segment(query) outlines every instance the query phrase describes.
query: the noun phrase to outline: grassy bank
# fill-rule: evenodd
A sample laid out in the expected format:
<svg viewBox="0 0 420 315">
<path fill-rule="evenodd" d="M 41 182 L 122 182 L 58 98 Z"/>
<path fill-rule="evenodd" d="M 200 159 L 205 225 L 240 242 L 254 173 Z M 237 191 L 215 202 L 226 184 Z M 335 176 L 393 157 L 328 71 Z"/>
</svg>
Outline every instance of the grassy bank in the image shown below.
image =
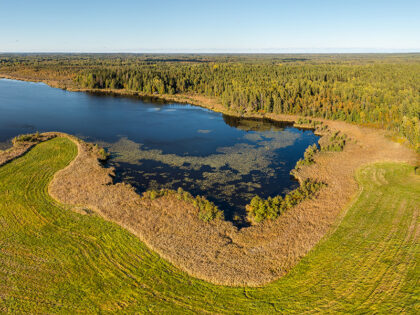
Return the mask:
<svg viewBox="0 0 420 315">
<path fill-rule="evenodd" d="M 418 282 L 420 271 L 416 263 L 419 259 L 418 236 L 418 219 L 420 199 L 420 179 L 411 166 L 391 163 L 370 165 L 358 170 L 357 178 L 362 188 L 359 198 L 352 206 L 335 232 L 317 246 L 285 277 L 263 288 L 234 288 L 213 285 L 190 277 L 160 258 L 129 232 L 94 215 L 80 215 L 57 203 L 48 196 L 48 184 L 56 171 L 66 166 L 77 154 L 76 146 L 69 139 L 57 138 L 38 145 L 22 157 L 0 167 L 0 311 L 41 312 L 107 311 L 172 312 L 255 312 L 266 313 L 278 311 L 288 312 L 325 311 L 397 313 L 401 312 L 414 313 L 418 311 Z"/>
</svg>

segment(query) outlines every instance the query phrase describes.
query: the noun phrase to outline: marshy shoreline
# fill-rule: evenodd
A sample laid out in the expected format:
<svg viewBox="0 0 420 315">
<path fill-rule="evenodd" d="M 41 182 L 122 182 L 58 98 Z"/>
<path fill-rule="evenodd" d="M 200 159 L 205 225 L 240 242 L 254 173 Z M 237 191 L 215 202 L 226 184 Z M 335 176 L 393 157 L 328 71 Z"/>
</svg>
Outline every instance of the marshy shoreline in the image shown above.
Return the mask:
<svg viewBox="0 0 420 315">
<path fill-rule="evenodd" d="M 108 221 L 115 222 L 138 237 L 161 256 L 192 276 L 217 284 L 236 286 L 261 286 L 277 279 L 285 274 L 328 233 L 336 227 L 344 215 L 348 205 L 357 193 L 357 186 L 352 172 L 346 167 L 342 166 L 342 155 L 360 157 L 360 154 L 355 155 L 353 150 L 361 145 L 360 138 L 357 143 L 352 142 L 340 153 L 319 153 L 316 157 L 316 164 L 300 168 L 297 175 L 301 178 L 321 178 L 329 185 L 321 190 L 317 198 L 305 200 L 276 219 L 238 230 L 231 222 L 220 220 L 204 222 L 198 218 L 197 210 L 191 203 L 168 196 L 161 197 L 154 200 L 145 199 L 138 195 L 131 186 L 123 183 L 113 184 L 112 169 L 104 168 L 90 145 L 72 136 L 61 133 L 47 133 L 41 135 L 49 137 L 58 136 L 68 138 L 78 146 L 78 155 L 67 167 L 56 173 L 49 187 L 49 194 L 60 202 L 70 206 L 73 210 L 81 214 L 90 215 L 89 208 Z M 383 155 L 379 160 L 395 160 L 405 163 L 416 156 L 407 155 L 401 160 L 400 144 L 388 159 Z M 352 169 L 356 166 L 367 164 L 368 160 L 355 159 L 346 165 Z M 337 177 L 337 168 L 347 171 Z M 14 158 L 24 154 L 21 149 Z"/>
<path fill-rule="evenodd" d="M 323 122 L 333 131 L 340 131 L 346 134 L 352 139 L 340 153 L 322 152 L 315 155 L 315 164 L 301 167 L 295 176 L 301 181 L 309 178 L 327 183 L 327 187 L 321 190 L 317 198 L 305 200 L 276 219 L 238 230 L 231 222 L 216 220 L 207 223 L 198 219 L 197 209 L 187 202 L 166 196 L 153 200 L 142 199 L 131 186 L 123 183 L 113 185 L 112 170 L 103 168 L 88 145 L 74 137 L 59 133 L 52 133 L 58 136 L 69 137 L 78 147 L 78 155 L 66 168 L 56 173 L 49 187 L 50 194 L 59 201 L 72 207 L 75 211 L 89 215 L 84 209 L 89 208 L 107 220 L 117 223 L 138 237 L 161 256 L 192 276 L 217 284 L 236 286 L 262 286 L 284 275 L 326 235 L 336 227 L 345 213 L 349 203 L 354 199 L 358 192 L 354 174 L 359 167 L 372 162 L 395 161 L 415 164 L 419 157 L 411 150 L 386 138 L 384 131 L 339 122 L 316 119 Z M 201 99 L 196 96 L 184 96 L 175 98 L 163 96 L 169 101 L 190 103 L 230 115 L 234 114 L 224 110 L 220 106 L 207 99 Z M 300 117 L 287 115 L 268 115 L 250 114 L 242 116 L 236 113 L 236 117 L 267 118 L 280 121 L 295 121 Z M 67 89 L 71 91 L 99 92 L 95 90 Z M 25 153 L 21 149 L 14 158 Z M 53 83 L 46 81 L 48 85 L 55 87 Z M 134 95 L 121 92 L 119 95 Z"/>
</svg>

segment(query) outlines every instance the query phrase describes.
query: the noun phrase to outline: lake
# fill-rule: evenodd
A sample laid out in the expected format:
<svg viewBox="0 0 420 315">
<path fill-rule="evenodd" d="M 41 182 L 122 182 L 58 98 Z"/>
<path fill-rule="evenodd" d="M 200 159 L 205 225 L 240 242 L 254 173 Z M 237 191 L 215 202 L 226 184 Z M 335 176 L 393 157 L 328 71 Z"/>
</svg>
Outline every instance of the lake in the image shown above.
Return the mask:
<svg viewBox="0 0 420 315">
<path fill-rule="evenodd" d="M 312 131 L 294 128 L 290 123 L 282 123 L 265 120 L 235 118 L 195 106 L 170 103 L 149 99 L 67 91 L 50 87 L 42 83 L 37 83 L 0 79 L 0 150 L 11 146 L 10 140 L 17 134 L 50 131 L 59 131 L 69 133 L 88 141 L 97 143 L 107 148 L 112 155 L 108 165 L 116 168 L 116 180 L 130 183 L 140 192 L 153 188 L 182 188 L 196 195 L 203 195 L 224 210 L 226 219 L 234 221 L 238 225 L 244 225 L 245 205 L 257 194 L 264 198 L 286 193 L 299 185 L 289 174 L 308 146 L 317 142 L 319 138 Z"/>
</svg>

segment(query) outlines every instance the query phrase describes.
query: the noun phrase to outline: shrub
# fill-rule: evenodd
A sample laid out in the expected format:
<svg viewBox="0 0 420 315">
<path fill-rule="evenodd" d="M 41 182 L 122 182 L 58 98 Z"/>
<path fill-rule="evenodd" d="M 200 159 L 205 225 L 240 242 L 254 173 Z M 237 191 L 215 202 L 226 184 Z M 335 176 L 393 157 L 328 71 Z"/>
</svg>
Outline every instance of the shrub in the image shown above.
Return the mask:
<svg viewBox="0 0 420 315">
<path fill-rule="evenodd" d="M 151 189 L 143 193 L 143 198 L 147 198 L 151 200 L 154 200 L 163 196 L 167 195 L 172 192 L 171 191 L 162 189 L 160 190 Z"/>
<path fill-rule="evenodd" d="M 308 126 L 309 127 L 314 128 L 314 129 L 322 126 L 323 127 L 327 127 L 323 125 L 323 122 L 314 120 L 307 118 L 300 118 L 296 121 L 296 125 Z"/>
<path fill-rule="evenodd" d="M 39 132 L 37 132 L 33 134 L 25 134 L 17 136 L 14 138 L 13 138 L 12 142 L 13 144 L 25 142 L 37 142 L 41 140 L 41 136 Z"/>
<path fill-rule="evenodd" d="M 110 154 L 102 147 L 99 147 L 98 144 L 89 144 L 89 150 L 95 155 L 97 159 L 101 161 L 105 161 L 109 158 Z"/>
<path fill-rule="evenodd" d="M 106 151 L 104 148 L 100 148 L 98 151 L 98 159 L 102 160 L 103 161 L 107 160 L 108 159 L 110 154 L 107 152 Z"/>
<path fill-rule="evenodd" d="M 152 190 L 154 191 L 150 191 L 150 199 L 152 200 L 156 199 L 157 195 L 156 191 Z"/>
<path fill-rule="evenodd" d="M 343 151 L 345 145 L 347 140 L 347 136 L 346 134 L 342 134 L 338 131 L 332 134 L 329 139 L 327 144 L 324 144 L 321 148 L 322 151 L 331 151 L 338 152 Z"/>
<path fill-rule="evenodd" d="M 223 211 L 219 210 L 217 206 L 203 197 L 197 196 L 196 198 L 197 204 L 199 211 L 198 215 L 200 219 L 206 222 L 213 221 L 211 220 L 218 219 L 222 219 L 224 218 Z"/>
<path fill-rule="evenodd" d="M 267 219 L 271 220 L 279 217 L 284 212 L 306 199 L 310 198 L 326 184 L 310 180 L 305 180 L 300 187 L 290 192 L 283 198 L 280 196 L 270 197 L 265 200 L 256 195 L 251 201 L 250 204 L 246 206 L 249 221 L 257 222 L 261 222 Z"/>
<path fill-rule="evenodd" d="M 314 158 L 315 154 L 319 151 L 318 146 L 315 144 L 313 144 L 306 149 L 304 153 L 304 157 L 303 159 L 299 159 L 296 165 L 296 169 L 303 165 L 310 165 L 314 163 Z"/>
<path fill-rule="evenodd" d="M 319 125 L 318 125 L 316 129 L 318 132 L 324 132 L 328 130 L 328 126 L 323 124 Z"/>
<path fill-rule="evenodd" d="M 176 198 L 193 204 L 198 210 L 198 217 L 202 220 L 206 222 L 216 219 L 223 219 L 224 217 L 223 211 L 222 211 L 212 202 L 208 200 L 202 196 L 198 196 L 194 197 L 188 192 L 179 187 L 177 190 L 178 191 L 165 189 L 159 190 L 149 190 L 143 194 L 143 198 L 148 198 L 152 200 L 171 194 L 176 195 Z"/>
</svg>

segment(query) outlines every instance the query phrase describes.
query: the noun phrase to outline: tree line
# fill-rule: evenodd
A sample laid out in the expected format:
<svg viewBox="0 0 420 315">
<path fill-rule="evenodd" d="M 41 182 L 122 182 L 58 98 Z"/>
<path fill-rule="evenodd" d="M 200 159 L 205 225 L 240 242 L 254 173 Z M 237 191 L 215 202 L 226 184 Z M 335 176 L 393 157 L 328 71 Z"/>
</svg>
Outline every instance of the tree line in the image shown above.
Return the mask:
<svg viewBox="0 0 420 315">
<path fill-rule="evenodd" d="M 39 72 L 47 76 L 66 74 L 78 87 L 93 89 L 121 89 L 140 92 L 146 94 L 184 94 L 193 93 L 218 98 L 225 107 L 237 113 L 253 112 L 294 114 L 353 122 L 391 130 L 404 137 L 420 151 L 420 54 L 403 55 L 292 55 L 288 56 L 278 55 L 208 55 L 119 55 L 104 55 L 16 56 L 0 56 L 0 71 L 15 69 L 33 69 L 34 73 Z"/>
<path fill-rule="evenodd" d="M 360 123 L 393 130 L 410 141 L 414 145 L 419 145 L 420 129 L 419 119 L 420 111 L 420 65 L 383 64 L 367 65 L 288 65 L 240 64 L 146 65 L 134 68 L 102 69 L 85 71 L 77 75 L 76 82 L 80 87 L 102 89 L 122 89 L 142 92 L 148 94 L 159 94 L 196 93 L 219 98 L 225 107 L 241 113 L 250 112 L 295 114 Z"/>
</svg>

